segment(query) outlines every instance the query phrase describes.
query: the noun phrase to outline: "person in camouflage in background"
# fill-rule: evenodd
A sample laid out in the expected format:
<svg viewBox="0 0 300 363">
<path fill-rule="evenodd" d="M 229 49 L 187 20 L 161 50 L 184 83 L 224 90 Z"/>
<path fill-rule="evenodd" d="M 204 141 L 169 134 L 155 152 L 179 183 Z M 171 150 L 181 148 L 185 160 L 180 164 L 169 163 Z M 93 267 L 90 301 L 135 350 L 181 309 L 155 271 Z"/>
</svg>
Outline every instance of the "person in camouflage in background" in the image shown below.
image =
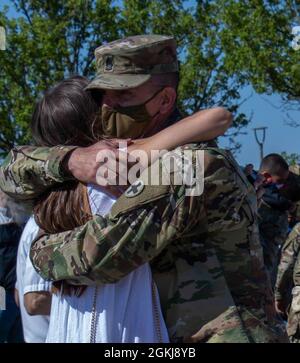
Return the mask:
<svg viewBox="0 0 300 363">
<path fill-rule="evenodd" d="M 276 317 L 271 287 L 264 268 L 261 248 L 258 235 L 256 196 L 254 190 L 229 152 L 220 149 L 213 143 L 186 145 L 176 150 L 180 157 L 184 151 L 189 151 L 193 157 L 192 172 L 196 174 L 200 163 L 204 168 L 204 193 L 200 195 L 188 195 L 187 186 L 174 184 L 177 171 L 173 169 L 168 185 L 152 185 L 147 183 L 147 172 L 118 199 L 108 217 L 96 216 L 85 225 L 74 230 L 55 235 L 42 234 L 32 246 L 31 257 L 36 269 L 44 278 L 52 280 L 66 280 L 74 284 L 114 283 L 145 262 L 150 261 L 154 278 L 159 290 L 163 310 L 171 341 L 176 342 L 287 342 L 287 337 Z M 97 168 L 90 147 L 86 150 L 60 147 L 50 148 L 23 147 L 12 151 L 1 169 L 1 188 L 9 194 L 21 199 L 37 198 L 41 192 L 54 184 L 76 177 L 83 182 L 94 182 Z M 104 103 L 107 96 L 124 97 L 124 90 L 147 87 L 152 77 L 149 61 L 157 62 L 164 52 L 175 46 L 168 37 L 168 49 L 161 49 L 160 57 L 149 57 L 149 50 L 155 36 L 140 36 L 114 42 L 96 52 L 98 75 L 90 86 L 104 91 Z M 72 164 L 72 158 L 76 152 L 82 156 L 77 158 L 77 169 L 83 168 L 85 176 L 80 179 Z M 158 119 L 152 116 L 156 126 L 166 127 L 166 115 Z M 159 172 L 164 173 L 166 169 L 163 159 L 158 159 L 157 164 Z M 204 166 L 197 158 L 204 152 Z"/>
<path fill-rule="evenodd" d="M 288 321 L 287 332 L 291 342 L 300 343 L 300 223 L 297 223 L 293 229 L 283 247 L 280 261 L 275 289 L 275 302 L 277 311 L 284 315 L 288 314 Z"/>
<path fill-rule="evenodd" d="M 289 176 L 289 167 L 285 160 L 279 154 L 269 154 L 263 158 L 260 167 L 259 174 L 264 177 L 264 192 L 258 209 L 259 223 L 259 230 L 261 241 L 263 247 L 264 261 L 272 282 L 272 288 L 275 285 L 280 255 L 280 249 L 287 237 L 288 233 L 288 213 L 293 204 L 289 196 L 281 194 L 281 187 L 287 183 Z"/>
<path fill-rule="evenodd" d="M 298 164 L 294 164 L 296 165 L 291 165 L 289 169 L 290 170 L 289 177 L 289 190 L 287 190 L 288 194 L 291 195 L 292 199 L 294 203 L 294 208 L 290 211 L 289 216 L 289 225 L 291 230 L 299 221 L 300 223 L 300 165 Z"/>
<path fill-rule="evenodd" d="M 292 196 L 295 202 L 295 207 L 290 214 L 290 221 L 292 229 L 282 249 L 280 263 L 279 265 L 275 289 L 275 298 L 276 310 L 284 316 L 288 315 L 288 322 L 287 331 L 291 342 L 300 343 L 300 287 L 300 225 L 300 165 L 290 165 L 289 187 L 290 187 L 288 191 Z"/>
</svg>

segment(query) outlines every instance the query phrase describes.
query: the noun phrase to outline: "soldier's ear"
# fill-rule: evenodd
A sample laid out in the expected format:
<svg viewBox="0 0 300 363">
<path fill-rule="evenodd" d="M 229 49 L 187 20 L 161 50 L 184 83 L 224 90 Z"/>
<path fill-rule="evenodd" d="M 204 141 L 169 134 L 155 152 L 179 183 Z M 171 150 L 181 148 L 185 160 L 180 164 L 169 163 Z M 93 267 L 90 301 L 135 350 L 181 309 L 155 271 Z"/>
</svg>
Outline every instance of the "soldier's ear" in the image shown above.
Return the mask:
<svg viewBox="0 0 300 363">
<path fill-rule="evenodd" d="M 173 88 L 168 86 L 164 88 L 161 94 L 160 103 L 160 114 L 164 115 L 165 114 L 169 114 L 172 109 L 173 109 L 176 102 L 177 96 L 176 90 Z"/>
</svg>

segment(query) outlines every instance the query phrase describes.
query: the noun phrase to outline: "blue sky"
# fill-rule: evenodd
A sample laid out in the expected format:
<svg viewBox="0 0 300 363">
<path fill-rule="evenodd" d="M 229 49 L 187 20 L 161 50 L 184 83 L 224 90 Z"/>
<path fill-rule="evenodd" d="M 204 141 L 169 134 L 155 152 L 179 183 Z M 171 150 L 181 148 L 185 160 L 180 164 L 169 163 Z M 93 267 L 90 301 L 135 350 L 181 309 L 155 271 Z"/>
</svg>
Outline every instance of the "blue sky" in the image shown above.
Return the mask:
<svg viewBox="0 0 300 363">
<path fill-rule="evenodd" d="M 238 136 L 236 140 L 242 144 L 240 153 L 236 155 L 237 159 L 240 164 L 252 163 L 257 167 L 259 164 L 259 150 L 254 137 L 253 128 L 263 126 L 268 127 L 264 149 L 265 154 L 273 152 L 279 153 L 283 151 L 290 153 L 296 153 L 300 154 L 300 127 L 296 128 L 289 126 L 285 123 L 286 113 L 282 110 L 278 109 L 281 103 L 280 95 L 274 94 L 269 96 L 265 95 L 259 95 L 254 92 L 250 86 L 242 90 L 243 97 L 247 98 L 252 95 L 239 109 L 247 115 L 253 114 L 252 123 L 244 131 L 248 134 Z M 0 10 L 5 5 L 10 5 L 9 15 L 15 17 L 16 13 L 11 5 L 11 1 L 7 0 L 1 0 Z M 300 122 L 300 103 L 299 110 L 290 113 L 294 120 Z M 225 137 L 219 142 L 224 148 L 227 144 L 227 141 Z M 191 0 L 188 5 L 193 4 Z"/>
<path fill-rule="evenodd" d="M 242 144 L 240 152 L 236 156 L 240 164 L 252 163 L 258 167 L 260 158 L 258 146 L 255 140 L 253 128 L 264 126 L 269 127 L 266 131 L 266 138 L 264 148 L 264 154 L 272 153 L 274 152 L 279 153 L 283 151 L 290 153 L 296 153 L 300 154 L 300 127 L 296 128 L 287 125 L 285 121 L 287 119 L 286 114 L 283 110 L 278 109 L 282 102 L 280 96 L 276 94 L 270 96 L 264 95 L 259 95 L 254 92 L 251 87 L 247 87 L 241 94 L 246 98 L 253 93 L 252 97 L 241 106 L 240 110 L 249 116 L 253 113 L 252 123 L 244 130 L 248 134 L 238 136 L 236 140 Z M 289 112 L 295 121 L 300 122 L 300 102 L 299 104 L 299 111 Z M 225 139 L 220 142 L 224 146 L 227 144 Z"/>
</svg>

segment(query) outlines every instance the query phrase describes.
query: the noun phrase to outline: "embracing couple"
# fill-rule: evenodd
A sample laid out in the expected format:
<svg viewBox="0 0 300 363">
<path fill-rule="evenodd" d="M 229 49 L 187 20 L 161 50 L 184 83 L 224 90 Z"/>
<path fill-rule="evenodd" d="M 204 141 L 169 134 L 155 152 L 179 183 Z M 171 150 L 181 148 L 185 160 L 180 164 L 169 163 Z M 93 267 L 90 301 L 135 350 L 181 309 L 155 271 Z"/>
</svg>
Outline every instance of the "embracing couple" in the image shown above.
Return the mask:
<svg viewBox="0 0 300 363">
<path fill-rule="evenodd" d="M 54 289 L 47 342 L 286 342 L 286 336 L 275 314 L 272 291 L 263 263 L 262 253 L 257 232 L 256 193 L 229 152 L 219 149 L 213 139 L 224 133 L 231 123 L 231 114 L 222 108 L 204 110 L 182 120 L 176 106 L 179 75 L 175 41 L 172 37 L 156 35 L 131 36 L 96 48 L 97 77 L 89 83 L 84 77 L 73 77 L 63 81 L 47 92 L 36 106 L 32 120 L 32 131 L 37 147 L 27 146 L 13 149 L 1 167 L 0 187 L 8 194 L 20 200 L 33 200 L 35 220 L 41 230 L 31 249 L 32 263 L 42 277 L 53 282 Z M 177 154 L 183 158 L 187 149 L 192 156 L 192 174 L 196 175 L 198 165 L 197 152 L 203 151 L 204 194 L 187 194 L 188 185 L 175 183 L 179 168 L 169 168 L 169 183 L 150 184 L 151 165 L 144 165 L 145 170 L 129 188 L 119 185 L 98 186 L 99 154 L 108 152 L 118 156 L 118 139 L 126 140 L 128 151 L 140 150 L 150 155 L 151 150 L 177 150 Z M 163 174 L 167 169 L 163 157 L 151 161 Z M 114 179 L 115 169 L 112 162 L 107 173 Z"/>
</svg>

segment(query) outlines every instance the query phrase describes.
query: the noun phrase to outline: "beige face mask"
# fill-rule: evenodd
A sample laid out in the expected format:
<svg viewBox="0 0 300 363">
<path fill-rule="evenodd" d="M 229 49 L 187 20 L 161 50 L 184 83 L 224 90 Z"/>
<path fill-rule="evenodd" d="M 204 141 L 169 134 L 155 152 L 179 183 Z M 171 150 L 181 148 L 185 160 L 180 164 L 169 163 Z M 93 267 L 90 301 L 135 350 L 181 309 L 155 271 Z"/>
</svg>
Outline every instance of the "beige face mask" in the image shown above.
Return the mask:
<svg viewBox="0 0 300 363">
<path fill-rule="evenodd" d="M 101 112 L 103 135 L 112 138 L 138 138 L 142 136 L 146 128 L 149 124 L 152 119 L 160 112 L 158 111 L 153 117 L 149 114 L 146 108 L 146 104 L 154 98 L 161 90 L 160 90 L 144 103 L 139 105 L 126 107 L 122 107 L 112 108 L 106 105 L 102 106 Z"/>
</svg>

